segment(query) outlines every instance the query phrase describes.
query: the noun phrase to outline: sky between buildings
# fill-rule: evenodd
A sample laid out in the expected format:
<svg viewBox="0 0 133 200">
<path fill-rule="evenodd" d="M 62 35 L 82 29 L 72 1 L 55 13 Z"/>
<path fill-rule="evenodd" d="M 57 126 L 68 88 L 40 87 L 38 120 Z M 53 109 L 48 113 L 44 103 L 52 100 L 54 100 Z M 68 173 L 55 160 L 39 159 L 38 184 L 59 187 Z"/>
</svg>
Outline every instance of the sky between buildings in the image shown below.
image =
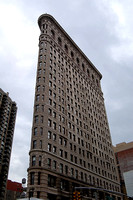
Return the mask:
<svg viewBox="0 0 133 200">
<path fill-rule="evenodd" d="M 9 92 L 10 97 L 17 103 L 18 108 L 15 131 L 10 168 L 9 179 L 20 182 L 23 177 L 27 178 L 27 171 L 29 160 L 29 154 L 32 122 L 35 84 L 38 55 L 38 42 L 40 31 L 37 23 L 38 17 L 42 14 L 47 13 L 52 15 L 66 31 L 75 42 L 103 75 L 101 83 L 104 95 L 106 108 L 112 139 L 114 145 L 123 141 L 128 142 L 132 141 L 133 121 L 133 36 L 133 0 L 45 0 L 0 0 L 0 86 L 5 92 Z"/>
</svg>

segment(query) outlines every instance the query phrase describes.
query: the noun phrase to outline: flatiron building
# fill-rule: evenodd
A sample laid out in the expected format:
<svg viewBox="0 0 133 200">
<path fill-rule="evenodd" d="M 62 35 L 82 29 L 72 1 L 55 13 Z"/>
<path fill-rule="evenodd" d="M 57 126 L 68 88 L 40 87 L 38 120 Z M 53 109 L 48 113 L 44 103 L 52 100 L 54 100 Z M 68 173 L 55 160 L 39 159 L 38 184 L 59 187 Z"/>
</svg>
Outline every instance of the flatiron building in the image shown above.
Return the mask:
<svg viewBox="0 0 133 200">
<path fill-rule="evenodd" d="M 120 185 L 114 156 L 109 128 L 105 108 L 103 94 L 101 89 L 100 82 L 102 75 L 71 38 L 52 16 L 47 14 L 42 14 L 37 21 L 40 29 L 39 46 L 39 50 L 36 81 L 34 108 L 31 144 L 30 153 L 30 162 L 28 170 L 28 197 L 32 196 L 47 200 L 71 200 L 73 191 L 75 191 L 75 187 L 88 187 L 88 189 L 79 189 L 81 193 L 82 199 L 92 199 L 96 198 L 101 200 L 108 198 L 121 199 L 120 193 Z M 96 192 L 95 188 L 99 188 L 95 197 Z"/>
</svg>

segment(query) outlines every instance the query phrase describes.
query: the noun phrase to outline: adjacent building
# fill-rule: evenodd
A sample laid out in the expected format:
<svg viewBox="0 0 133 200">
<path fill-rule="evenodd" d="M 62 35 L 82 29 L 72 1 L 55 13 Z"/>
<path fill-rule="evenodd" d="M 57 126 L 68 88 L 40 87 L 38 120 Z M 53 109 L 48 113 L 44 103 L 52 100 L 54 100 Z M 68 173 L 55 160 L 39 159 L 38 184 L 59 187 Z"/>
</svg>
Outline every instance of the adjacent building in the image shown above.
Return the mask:
<svg viewBox="0 0 133 200">
<path fill-rule="evenodd" d="M 10 180 L 8 180 L 7 183 L 6 200 L 14 200 L 18 199 L 21 195 L 23 191 L 22 183 L 16 182 L 14 182 Z"/>
<path fill-rule="evenodd" d="M 122 188 L 122 192 L 124 193 L 126 188 L 127 195 L 131 197 L 133 197 L 133 142 L 128 142 L 130 143 L 122 142 L 124 143 L 117 144 L 114 148 L 114 150 L 117 162 L 118 170 L 120 175 L 120 179 Z"/>
<path fill-rule="evenodd" d="M 103 94 L 101 89 L 100 82 L 102 75 L 71 38 L 51 15 L 45 14 L 39 17 L 38 22 L 41 33 L 39 39 L 39 51 L 37 71 L 33 120 L 30 154 L 30 162 L 28 170 L 28 197 L 32 196 L 46 200 L 63 200 L 68 200 L 72 199 L 72 193 L 76 187 L 91 187 L 87 190 L 80 190 L 82 199 L 117 199 L 121 199 L 120 190 L 119 178 L 115 161 L 105 107 L 104 102 Z M 94 188 L 97 188 L 97 195 Z"/>
<path fill-rule="evenodd" d="M 16 114 L 17 110 L 16 103 L 11 100 L 8 93 L 5 93 L 1 88 L 0 90 L 0 200 L 6 199 L 5 198 L 6 184 L 7 182 L 8 172 L 10 160 L 11 151 L 13 138 L 15 124 Z"/>
</svg>

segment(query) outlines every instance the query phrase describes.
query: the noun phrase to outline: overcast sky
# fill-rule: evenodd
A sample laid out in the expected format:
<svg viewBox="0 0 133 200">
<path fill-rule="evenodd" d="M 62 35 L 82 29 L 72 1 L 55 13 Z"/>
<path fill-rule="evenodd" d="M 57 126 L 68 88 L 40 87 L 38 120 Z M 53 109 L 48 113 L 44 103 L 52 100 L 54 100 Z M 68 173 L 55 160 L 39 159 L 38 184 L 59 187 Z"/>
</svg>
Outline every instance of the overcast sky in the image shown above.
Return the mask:
<svg viewBox="0 0 133 200">
<path fill-rule="evenodd" d="M 103 77 L 101 82 L 104 95 L 106 108 L 113 144 L 132 141 L 133 129 L 133 44 L 133 0 L 31 0 L 0 0 L 0 86 L 5 92 L 9 92 L 10 97 L 17 103 L 18 109 L 14 137 L 10 167 L 9 179 L 20 182 L 23 177 L 27 178 L 27 170 L 29 162 L 29 154 L 33 111 L 34 93 L 36 73 L 38 54 L 38 42 L 40 31 L 37 22 L 39 16 L 44 13 L 50 14 L 56 19 L 92 62 L 101 73 L 102 73 Z"/>
</svg>

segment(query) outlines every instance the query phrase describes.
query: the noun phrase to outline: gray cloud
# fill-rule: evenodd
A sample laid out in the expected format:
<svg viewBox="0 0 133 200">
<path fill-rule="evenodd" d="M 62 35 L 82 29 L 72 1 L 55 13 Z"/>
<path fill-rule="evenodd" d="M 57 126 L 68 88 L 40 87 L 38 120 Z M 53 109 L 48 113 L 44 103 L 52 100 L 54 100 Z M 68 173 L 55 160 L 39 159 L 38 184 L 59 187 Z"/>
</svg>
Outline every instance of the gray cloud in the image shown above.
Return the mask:
<svg viewBox="0 0 133 200">
<path fill-rule="evenodd" d="M 41 14 L 46 13 L 53 15 L 66 31 L 95 65 L 103 75 L 102 84 L 102 88 L 104 95 L 106 107 L 111 133 L 113 144 L 119 143 L 124 141 L 128 142 L 132 140 L 133 120 L 133 88 L 132 90 L 133 81 L 132 77 L 133 71 L 133 41 L 132 37 L 133 33 L 132 22 L 133 18 L 132 14 L 133 4 L 132 0 L 123 1 L 125 0 L 112 0 L 111 1 L 103 0 L 99 1 L 95 0 L 72 0 L 74 1 L 66 0 L 63 1 L 59 0 L 35 0 L 31 1 L 21 0 L 16 0 L 10 1 L 6 0 L 0 3 L 0 69 L 1 75 L 0 82 L 0 86 L 4 91 L 8 91 L 10 93 L 10 97 L 17 103 L 18 107 L 17 119 L 16 123 L 10 168 L 9 178 L 20 182 L 23 177 L 27 177 L 27 171 L 29 160 L 28 152 L 30 148 L 30 144 L 32 121 L 34 97 L 34 93 L 36 74 L 36 69 L 38 53 L 38 47 L 39 29 L 37 23 L 37 19 Z"/>
</svg>

